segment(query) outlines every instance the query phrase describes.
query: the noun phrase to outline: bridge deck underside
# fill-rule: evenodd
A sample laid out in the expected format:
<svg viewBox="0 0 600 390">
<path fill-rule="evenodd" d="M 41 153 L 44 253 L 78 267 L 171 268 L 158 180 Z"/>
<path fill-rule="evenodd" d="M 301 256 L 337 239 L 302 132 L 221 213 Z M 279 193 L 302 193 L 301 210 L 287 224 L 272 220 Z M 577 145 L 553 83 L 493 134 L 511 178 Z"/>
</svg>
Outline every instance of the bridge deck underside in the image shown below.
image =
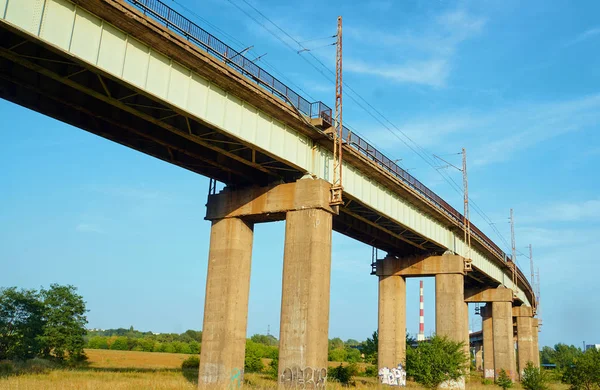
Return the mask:
<svg viewBox="0 0 600 390">
<path fill-rule="evenodd" d="M 119 80 L 84 62 L 80 62 L 59 49 L 52 47 L 0 21 L 0 97 L 115 142 L 208 177 L 216 179 L 230 186 L 241 186 L 295 181 L 305 173 L 296 167 L 281 162 L 269 154 L 190 117 L 178 109 Z M 345 198 L 345 206 L 340 208 L 340 214 L 334 218 L 333 227 L 338 232 L 398 256 L 422 253 L 442 253 L 445 249 L 437 244 L 429 241 L 394 221 L 382 216 L 355 199 Z M 469 279 L 474 283 L 488 283 L 492 280 L 476 270 Z"/>
</svg>

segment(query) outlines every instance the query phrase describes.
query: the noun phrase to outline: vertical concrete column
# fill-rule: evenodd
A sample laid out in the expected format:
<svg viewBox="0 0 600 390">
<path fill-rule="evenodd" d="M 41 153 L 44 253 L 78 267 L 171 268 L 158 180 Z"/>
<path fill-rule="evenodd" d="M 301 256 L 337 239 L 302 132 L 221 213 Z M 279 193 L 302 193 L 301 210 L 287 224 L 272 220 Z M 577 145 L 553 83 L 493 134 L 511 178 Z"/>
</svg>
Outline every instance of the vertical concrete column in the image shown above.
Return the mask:
<svg viewBox="0 0 600 390">
<path fill-rule="evenodd" d="M 461 342 L 465 342 L 465 321 L 464 282 L 464 276 L 461 274 L 435 274 L 436 296 L 436 334 L 442 336 L 446 336 L 450 339 Z"/>
<path fill-rule="evenodd" d="M 243 374 L 246 338 L 253 230 L 253 226 L 238 218 L 227 218 L 212 221 L 205 301 L 202 345 L 199 374 L 199 385 L 211 384 L 223 386 L 234 380 L 241 384 Z"/>
<path fill-rule="evenodd" d="M 435 274 L 436 296 L 436 334 L 440 336 L 445 336 L 454 341 L 465 342 L 465 334 L 469 333 L 465 328 L 465 313 L 466 309 L 464 293 L 464 278 L 463 274 L 450 273 L 446 274 Z M 465 389 L 465 378 L 463 377 L 456 381 L 446 381 L 440 386 L 446 388 Z M 468 352 L 468 343 L 464 350 Z"/>
<path fill-rule="evenodd" d="M 469 313 L 469 309 L 468 302 L 464 302 L 464 328 L 465 348 L 465 352 L 469 358 L 468 365 L 467 369 L 470 370 L 471 361 L 470 334 Z"/>
<path fill-rule="evenodd" d="M 512 302 L 493 302 L 492 307 L 493 339 L 494 347 L 494 362 L 496 379 L 501 369 L 505 370 L 509 377 L 515 380 L 516 369 L 513 337 Z"/>
<path fill-rule="evenodd" d="M 286 221 L 281 311 L 279 364 L 279 381 L 282 385 L 295 387 L 299 383 L 299 379 L 312 382 L 316 386 L 324 385 L 326 377 L 328 346 L 332 225 L 332 214 L 319 208 L 286 212 Z"/>
<path fill-rule="evenodd" d="M 483 371 L 483 351 L 482 346 L 478 346 L 476 347 L 475 358 L 475 366 L 477 371 Z"/>
<path fill-rule="evenodd" d="M 532 354 L 534 366 L 539 367 L 540 367 L 540 354 L 538 337 L 539 333 L 539 320 L 535 318 L 532 318 Z"/>
<path fill-rule="evenodd" d="M 391 263 L 384 260 L 383 265 L 384 270 L 383 275 L 379 277 L 378 325 L 378 365 L 379 369 L 386 367 L 391 368 L 396 367 L 400 362 L 404 365 L 406 357 L 406 282 L 404 277 L 395 275 L 389 276 L 384 276 L 389 274 L 385 269 L 387 264 Z"/>
<path fill-rule="evenodd" d="M 517 319 L 517 337 L 518 359 L 518 364 L 519 374 L 521 379 L 527 363 L 528 361 L 534 362 L 533 353 L 532 320 L 531 316 L 519 316 Z"/>
<path fill-rule="evenodd" d="M 494 357 L 493 326 L 491 304 L 490 302 L 481 308 L 483 335 L 483 358 L 484 378 L 493 380 L 495 378 L 494 363 Z"/>
</svg>

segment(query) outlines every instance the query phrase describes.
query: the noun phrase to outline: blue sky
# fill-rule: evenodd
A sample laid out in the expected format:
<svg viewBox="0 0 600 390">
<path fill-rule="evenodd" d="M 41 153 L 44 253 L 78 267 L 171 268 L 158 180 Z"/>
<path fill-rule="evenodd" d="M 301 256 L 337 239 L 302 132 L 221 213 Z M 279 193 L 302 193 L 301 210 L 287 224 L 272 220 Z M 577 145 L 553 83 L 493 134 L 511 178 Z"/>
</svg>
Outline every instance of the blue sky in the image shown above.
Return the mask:
<svg viewBox="0 0 600 390">
<path fill-rule="evenodd" d="M 334 47 L 321 47 L 334 39 L 312 40 L 334 35 L 338 13 L 344 17 L 344 81 L 430 154 L 438 154 L 458 165 L 460 147 L 468 148 L 470 196 L 510 243 L 509 208 L 515 209 L 517 248 L 524 253 L 531 242 L 536 266 L 540 268 L 543 324 L 540 344 L 600 342 L 600 285 L 597 281 L 600 226 L 599 164 L 600 160 L 600 50 L 599 4 L 595 2 L 499 1 L 315 1 L 291 2 L 248 0 L 301 43 L 320 61 L 333 69 Z M 2 135 L 0 212 L 0 286 L 35 288 L 57 282 L 76 285 L 89 304 L 89 327 L 127 327 L 164 332 L 180 332 L 190 328 L 201 329 L 210 224 L 204 221 L 207 179 L 1 100 Z M 322 100 L 333 107 L 334 88 L 330 74 L 305 52 L 298 54 L 273 36 L 283 34 L 240 0 L 210 0 L 203 6 L 191 0 L 178 0 L 174 7 L 186 6 L 203 20 L 183 11 L 212 33 L 238 49 L 253 45 L 249 58 L 268 53 L 258 63 L 282 75 L 309 100 Z M 370 274 L 371 248 L 334 233 L 331 297 L 330 337 L 365 339 L 377 327 L 377 280 Z M 248 333 L 278 333 L 279 323 L 284 222 L 255 227 Z M 461 196 L 429 165 L 389 131 L 354 102 L 348 89 L 344 100 L 344 121 L 380 148 L 457 208 L 462 208 Z M 418 330 L 418 278 L 408 281 L 407 326 L 412 335 Z M 434 281 L 425 279 L 426 333 L 434 331 Z M 472 220 L 505 250 L 510 250 L 478 213 L 472 212 Z M 267 26 L 273 35 L 231 4 L 236 4 Z M 517 258 L 528 276 L 530 270 L 527 257 Z M 480 317 L 471 316 L 471 329 L 480 330 Z M 447 171 L 459 184 L 460 172 Z M 283 37 L 288 45 L 300 49 L 294 41 Z M 303 59 L 313 63 L 324 76 Z"/>
</svg>

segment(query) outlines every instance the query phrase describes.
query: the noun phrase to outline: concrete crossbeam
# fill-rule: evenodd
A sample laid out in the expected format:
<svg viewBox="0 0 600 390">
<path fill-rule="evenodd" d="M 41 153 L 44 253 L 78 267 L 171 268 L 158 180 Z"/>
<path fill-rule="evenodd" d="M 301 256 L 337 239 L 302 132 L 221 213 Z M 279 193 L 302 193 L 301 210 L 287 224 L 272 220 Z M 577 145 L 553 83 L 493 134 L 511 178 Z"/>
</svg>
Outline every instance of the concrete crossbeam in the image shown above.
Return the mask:
<svg viewBox="0 0 600 390">
<path fill-rule="evenodd" d="M 465 275 L 464 266 L 464 258 L 457 255 L 444 254 L 440 256 L 434 256 L 422 255 L 410 257 L 396 258 L 398 257 L 388 256 L 382 260 L 377 260 L 377 276 L 389 276 L 393 275 L 397 276 L 414 277 L 433 276 L 443 274 L 456 274 Z M 460 300 L 463 301 L 463 296 Z"/>
<path fill-rule="evenodd" d="M 288 211 L 308 209 L 320 209 L 331 213 L 335 213 L 329 204 L 331 184 L 321 179 L 306 178 L 295 182 L 262 187 L 255 186 L 236 190 L 225 188 L 219 194 L 209 195 L 208 199 L 206 220 L 212 220 L 233 217 L 242 217 L 258 222 L 284 220 Z"/>
<path fill-rule="evenodd" d="M 237 217 L 213 221 L 211 231 L 203 326 L 203 335 L 199 374 L 199 384 L 225 386 L 234 377 L 241 385 L 243 377 L 247 321 L 253 230 L 253 226 Z"/>
<path fill-rule="evenodd" d="M 465 302 L 475 303 L 480 302 L 513 302 L 513 295 L 512 290 L 504 287 L 500 287 L 498 288 L 472 289 L 465 290 Z"/>
</svg>

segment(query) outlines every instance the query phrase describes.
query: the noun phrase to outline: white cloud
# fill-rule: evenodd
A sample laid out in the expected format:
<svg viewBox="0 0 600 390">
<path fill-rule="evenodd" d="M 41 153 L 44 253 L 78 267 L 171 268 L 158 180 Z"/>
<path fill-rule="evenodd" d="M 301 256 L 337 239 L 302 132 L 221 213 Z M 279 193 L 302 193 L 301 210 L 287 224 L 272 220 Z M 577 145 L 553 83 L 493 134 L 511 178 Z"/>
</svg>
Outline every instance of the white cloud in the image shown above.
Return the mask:
<svg viewBox="0 0 600 390">
<path fill-rule="evenodd" d="M 600 121 L 600 94 L 553 102 L 519 103 L 493 109 L 487 112 L 470 110 L 456 113 L 444 113 L 436 116 L 420 117 L 414 118 L 399 125 L 400 129 L 419 145 L 439 153 L 459 152 L 461 147 L 466 147 L 469 155 L 469 166 L 474 168 L 509 160 L 518 152 L 534 147 L 547 140 L 569 133 L 597 126 Z M 384 150 L 394 151 L 394 157 L 408 157 L 412 155 L 400 139 L 381 126 L 372 126 L 366 123 L 356 127 L 362 129 L 369 129 L 369 138 L 375 145 L 384 146 Z"/>
<path fill-rule="evenodd" d="M 381 51 L 387 51 L 402 52 L 408 59 L 396 64 L 390 63 L 381 65 L 376 57 L 371 64 L 350 59 L 345 62 L 345 70 L 350 72 L 378 76 L 399 83 L 410 83 L 424 85 L 432 87 L 441 87 L 445 85 L 449 76 L 452 65 L 452 59 L 460 43 L 480 33 L 485 24 L 485 19 L 473 16 L 462 10 L 454 10 L 434 17 L 431 23 L 426 23 L 425 31 L 405 31 L 392 34 L 371 28 L 349 28 L 345 36 L 362 44 L 369 43 L 369 49 L 372 53 L 378 51 L 377 46 L 381 46 Z"/>
<path fill-rule="evenodd" d="M 406 63 L 399 65 L 388 65 L 384 64 L 378 65 L 369 64 L 350 60 L 345 63 L 344 68 L 346 71 L 376 76 L 384 78 L 400 83 L 412 83 L 425 85 L 433 87 L 442 87 L 445 83 L 450 69 L 446 60 L 442 59 L 434 59 L 434 60 Z"/>
<path fill-rule="evenodd" d="M 569 46 L 574 45 L 591 38 L 596 37 L 594 36 L 600 35 L 600 27 L 595 27 L 587 30 L 578 35 L 577 37 L 566 44 L 566 46 Z"/>
<path fill-rule="evenodd" d="M 577 202 L 560 202 L 548 204 L 543 206 L 530 215 L 523 217 L 524 222 L 529 223 L 556 222 L 574 222 L 579 221 L 600 222 L 600 198 L 598 199 L 585 200 Z"/>
</svg>

